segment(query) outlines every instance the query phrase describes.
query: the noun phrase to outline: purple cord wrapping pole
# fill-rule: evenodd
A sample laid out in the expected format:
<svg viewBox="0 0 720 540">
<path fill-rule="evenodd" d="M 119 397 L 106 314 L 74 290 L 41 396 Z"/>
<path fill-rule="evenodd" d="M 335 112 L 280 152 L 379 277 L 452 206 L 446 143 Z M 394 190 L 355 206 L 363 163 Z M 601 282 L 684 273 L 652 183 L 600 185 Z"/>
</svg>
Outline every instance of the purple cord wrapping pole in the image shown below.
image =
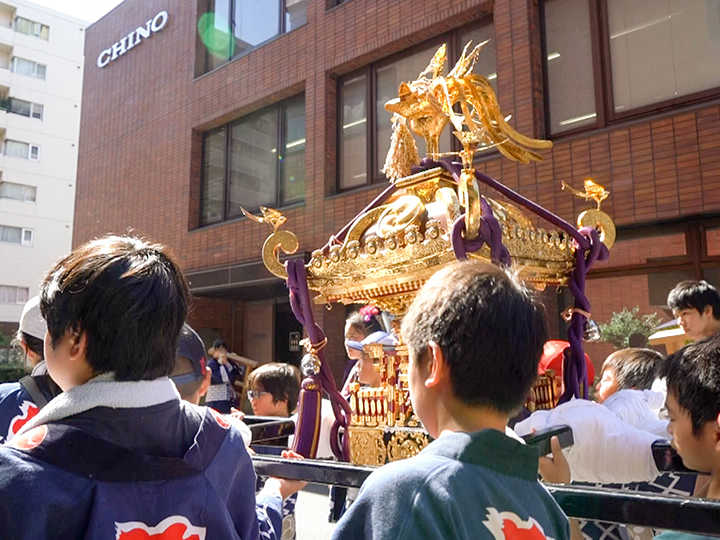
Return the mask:
<svg viewBox="0 0 720 540">
<path fill-rule="evenodd" d="M 570 346 L 563 363 L 563 378 L 565 386 L 565 390 L 558 403 L 563 403 L 575 397 L 587 399 L 589 382 L 586 368 L 585 355 L 583 347 L 583 336 L 586 317 L 579 312 L 574 311 L 567 332 Z M 575 260 L 575 268 L 570 277 L 569 288 L 575 300 L 573 307 L 590 313 L 590 303 L 585 293 L 585 284 L 587 272 L 596 261 L 606 260 L 609 256 L 608 248 L 600 241 L 598 230 L 590 227 L 585 227 L 577 231 L 587 239 L 590 247 L 586 250 L 576 245 Z"/>
<path fill-rule="evenodd" d="M 349 405 L 336 388 L 331 371 L 325 359 L 323 350 L 319 350 L 317 354 L 321 361 L 320 372 L 304 379 L 298 418 L 311 418 L 314 422 L 299 422 L 293 449 L 306 457 L 314 457 L 320 430 L 320 400 L 322 389 L 328 394 L 336 420 L 331 431 L 331 447 L 333 452 L 339 459 L 350 461 L 350 450 L 348 432 L 351 410 Z M 320 344 L 325 338 L 324 333 L 314 320 L 308 287 L 306 271 L 303 261 L 299 259 L 286 260 L 291 307 L 296 318 L 305 328 L 312 344 Z M 341 427 L 345 429 L 341 447 L 338 441 L 338 432 Z M 315 396 L 310 397 L 315 392 Z"/>
<path fill-rule="evenodd" d="M 459 216 L 453 224 L 451 232 L 451 241 L 454 253 L 458 260 L 467 260 L 467 252 L 474 252 L 479 250 L 487 241 L 491 251 L 491 259 L 493 264 L 507 266 L 511 265 L 511 258 L 509 252 L 502 242 L 502 230 L 497 220 L 493 214 L 490 206 L 485 199 L 481 197 L 481 205 L 483 214 L 481 218 L 480 228 L 477 239 L 469 240 L 464 239 L 463 234 L 465 230 L 465 215 Z"/>
</svg>

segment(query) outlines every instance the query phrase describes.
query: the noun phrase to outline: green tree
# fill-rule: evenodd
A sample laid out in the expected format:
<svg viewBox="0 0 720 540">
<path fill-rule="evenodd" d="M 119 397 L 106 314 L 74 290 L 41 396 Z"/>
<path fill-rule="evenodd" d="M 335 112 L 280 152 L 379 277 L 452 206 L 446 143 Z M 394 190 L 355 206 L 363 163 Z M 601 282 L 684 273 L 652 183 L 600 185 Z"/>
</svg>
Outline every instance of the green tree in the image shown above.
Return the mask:
<svg viewBox="0 0 720 540">
<path fill-rule="evenodd" d="M 601 332 L 601 340 L 610 343 L 618 349 L 630 347 L 630 337 L 634 335 L 642 335 L 645 339 L 645 344 L 647 344 L 647 338 L 654 333 L 661 321 L 657 313 L 655 313 L 639 316 L 639 306 L 635 306 L 631 311 L 625 308 L 620 312 L 613 313 L 611 319 L 606 323 L 599 324 Z"/>
</svg>

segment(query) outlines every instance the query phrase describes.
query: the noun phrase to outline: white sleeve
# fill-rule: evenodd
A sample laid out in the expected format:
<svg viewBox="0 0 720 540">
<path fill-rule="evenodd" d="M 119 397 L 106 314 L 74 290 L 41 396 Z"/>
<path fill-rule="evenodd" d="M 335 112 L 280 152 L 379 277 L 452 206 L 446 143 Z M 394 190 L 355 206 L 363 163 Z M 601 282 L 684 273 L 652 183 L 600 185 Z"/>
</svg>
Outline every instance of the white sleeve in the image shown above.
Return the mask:
<svg viewBox="0 0 720 540">
<path fill-rule="evenodd" d="M 639 430 L 621 421 L 605 406 L 586 400 L 577 399 L 563 404 L 550 411 L 539 411 L 515 426 L 515 431 L 521 435 L 529 434 L 533 428 L 538 430 L 553 426 L 569 425 L 573 431 L 574 445 L 563 450 L 569 462 L 573 481 L 600 483 L 626 483 L 652 480 L 658 476 L 659 472 L 652 457 L 651 444 L 661 438 L 649 432 Z"/>
</svg>

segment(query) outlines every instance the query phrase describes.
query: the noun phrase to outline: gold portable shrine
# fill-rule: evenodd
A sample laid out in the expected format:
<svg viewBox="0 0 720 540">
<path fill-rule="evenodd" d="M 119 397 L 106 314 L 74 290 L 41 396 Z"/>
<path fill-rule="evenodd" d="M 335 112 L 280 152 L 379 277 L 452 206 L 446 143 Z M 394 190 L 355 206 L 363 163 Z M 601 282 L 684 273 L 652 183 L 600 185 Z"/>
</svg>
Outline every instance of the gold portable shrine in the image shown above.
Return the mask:
<svg viewBox="0 0 720 540">
<path fill-rule="evenodd" d="M 474 154 L 496 147 L 505 157 L 523 163 L 542 159 L 536 151 L 553 147 L 550 141 L 531 139 L 515 131 L 501 113 L 494 91 L 487 78 L 471 73 L 483 44 L 469 51 L 470 43 L 453 69 L 443 77 L 446 47 L 441 45 L 426 69 L 414 81 L 400 84 L 397 98 L 386 103 L 386 109 L 393 113 L 393 132 L 390 149 L 383 171 L 392 184 L 378 199 L 321 248 L 314 251 L 305 269 L 308 289 L 316 292 L 315 303 L 371 304 L 400 318 L 407 310 L 417 291 L 435 272 L 458 259 L 457 244 L 480 243 L 479 249 L 467 249 L 466 257 L 497 263 L 498 254 L 493 252 L 489 225 L 497 225 L 494 245 L 503 247 L 503 254 L 524 281 L 542 291 L 547 286 L 566 286 L 576 265 L 577 235 L 572 239 L 567 231 L 539 228 L 517 205 L 480 195 L 478 179 L 485 178 L 473 169 Z M 352 413 L 348 428 L 352 462 L 374 466 L 414 455 L 431 441 L 413 413 L 407 386 L 407 349 L 401 344 L 395 347 L 367 346 L 365 352 L 374 358 L 382 380 L 380 388 L 351 387 L 349 401 Z M 263 246 L 263 261 L 273 275 L 288 279 L 287 269 L 279 260 L 279 251 L 292 254 L 299 248 L 296 236 L 279 228 L 286 220 L 277 210 L 262 208 L 263 218 L 249 217 L 272 225 L 274 230 Z M 562 184 L 578 196 L 597 202 L 597 208 L 582 213 L 577 225 L 595 227 L 608 248 L 616 238 L 613 221 L 599 206 L 610 192 L 588 179 L 583 193 Z M 528 402 L 533 407 L 547 408 L 556 405 L 560 392 L 558 379 L 552 375 L 541 378 Z M 450 123 L 463 148 L 451 168 L 439 160 L 452 156 L 439 153 L 438 137 Z M 429 158 L 421 163 L 412 133 L 425 138 Z M 420 163 L 422 170 L 413 174 L 411 169 Z M 495 190 L 503 186 L 490 179 Z M 530 201 L 526 206 L 537 209 Z"/>
</svg>

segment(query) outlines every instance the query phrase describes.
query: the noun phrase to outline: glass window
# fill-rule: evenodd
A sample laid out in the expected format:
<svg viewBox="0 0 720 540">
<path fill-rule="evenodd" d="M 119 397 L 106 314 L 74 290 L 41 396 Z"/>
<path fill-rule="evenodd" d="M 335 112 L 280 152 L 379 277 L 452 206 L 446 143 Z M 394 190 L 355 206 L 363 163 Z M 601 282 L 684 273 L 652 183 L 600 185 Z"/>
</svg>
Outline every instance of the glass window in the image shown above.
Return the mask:
<svg viewBox="0 0 720 540">
<path fill-rule="evenodd" d="M 234 0 L 234 15 L 233 24 L 235 40 L 235 55 L 240 55 L 273 37 L 279 33 L 280 15 L 279 17 L 280 3 L 276 0 Z"/>
<path fill-rule="evenodd" d="M 48 40 L 49 36 L 49 27 L 33 21 L 20 17 L 16 17 L 15 22 L 15 30 L 21 33 L 41 38 L 41 39 Z"/>
<path fill-rule="evenodd" d="M 367 76 L 363 74 L 357 77 L 349 78 L 342 82 L 340 90 L 341 107 L 340 164 L 340 189 L 355 187 L 367 183 L 367 114 L 366 109 L 367 87 Z"/>
<path fill-rule="evenodd" d="M 203 142 L 200 225 L 206 225 L 241 216 L 241 207 L 249 211 L 256 211 L 259 206 L 286 206 L 303 200 L 305 187 L 305 113 L 304 96 L 298 96 L 259 111 L 204 135 Z"/>
<path fill-rule="evenodd" d="M 5 304 L 25 304 L 29 298 L 29 290 L 27 287 L 23 287 L 0 285 L 0 303 Z"/>
<path fill-rule="evenodd" d="M 587 1 L 567 0 L 551 0 L 544 2 L 545 44 L 547 53 L 546 66 L 550 133 L 555 134 L 594 124 L 598 121 L 595 101 L 595 92 L 589 6 Z"/>
<path fill-rule="evenodd" d="M 27 143 L 17 141 L 9 140 L 5 140 L 5 155 L 13 157 L 17 157 L 27 159 L 29 158 L 29 153 L 30 145 Z"/>
<path fill-rule="evenodd" d="M 10 112 L 21 115 L 31 117 L 32 103 L 14 98 L 10 98 Z"/>
<path fill-rule="evenodd" d="M 706 231 L 705 236 L 707 255 L 711 257 L 720 256 L 720 228 L 713 228 Z"/>
<path fill-rule="evenodd" d="M 200 11 L 198 22 L 198 33 L 200 40 L 200 47 L 197 54 L 204 56 L 204 66 L 202 71 L 210 71 L 225 63 L 234 55 L 234 40 L 232 39 L 231 24 L 230 0 L 207 0 L 204 10 Z"/>
<path fill-rule="evenodd" d="M 30 150 L 29 159 L 32 160 L 39 160 L 40 152 L 40 147 L 36 145 L 30 145 Z"/>
<path fill-rule="evenodd" d="M 36 186 L 31 186 L 8 182 L 0 182 L 0 198 L 5 198 L 28 202 L 36 202 Z"/>
<path fill-rule="evenodd" d="M 307 8 L 308 0 L 286 0 L 285 17 L 285 32 L 291 31 L 307 23 Z"/>
<path fill-rule="evenodd" d="M 308 0 L 202 0 L 199 12 L 197 29 L 199 38 L 196 60 L 197 74 L 205 73 L 222 65 L 234 57 L 247 52 L 280 34 L 292 31 L 306 23 Z"/>
<path fill-rule="evenodd" d="M 12 63 L 12 71 L 19 74 L 38 78 L 45 79 L 46 75 L 46 66 L 32 61 L 17 57 L 14 57 Z"/>
<path fill-rule="evenodd" d="M 272 206 L 276 200 L 278 149 L 278 108 L 274 107 L 252 115 L 237 122 L 231 129 L 230 150 L 231 148 L 229 187 L 229 202 L 228 217 L 234 217 L 242 215 L 240 207 L 250 210 L 257 209 L 260 205 Z"/>
<path fill-rule="evenodd" d="M 42 104 L 40 104 L 32 103 L 31 111 L 31 115 L 33 119 L 34 118 L 42 120 L 43 116 L 44 108 Z"/>
<path fill-rule="evenodd" d="M 224 174 L 226 159 L 225 153 L 226 143 L 226 128 L 205 134 L 203 148 L 203 164 L 201 193 L 202 207 L 201 224 L 205 225 L 218 222 L 223 220 L 224 192 Z"/>
<path fill-rule="evenodd" d="M 22 244 L 22 228 L 2 225 L 0 225 L 0 242 L 18 244 Z"/>
<path fill-rule="evenodd" d="M 717 60 L 720 56 L 720 0 L 689 1 L 679 0 L 655 0 L 651 2 L 640 0 L 608 0 L 608 18 L 614 111 L 620 112 L 673 99 L 720 86 L 720 64 Z"/>
<path fill-rule="evenodd" d="M 296 202 L 304 199 L 305 183 L 305 170 L 304 166 L 306 142 L 305 133 L 305 112 L 304 99 L 297 98 L 286 102 L 284 109 L 284 124 L 283 128 L 284 138 L 284 151 L 280 157 L 283 171 L 282 198 L 285 204 Z"/>
</svg>

